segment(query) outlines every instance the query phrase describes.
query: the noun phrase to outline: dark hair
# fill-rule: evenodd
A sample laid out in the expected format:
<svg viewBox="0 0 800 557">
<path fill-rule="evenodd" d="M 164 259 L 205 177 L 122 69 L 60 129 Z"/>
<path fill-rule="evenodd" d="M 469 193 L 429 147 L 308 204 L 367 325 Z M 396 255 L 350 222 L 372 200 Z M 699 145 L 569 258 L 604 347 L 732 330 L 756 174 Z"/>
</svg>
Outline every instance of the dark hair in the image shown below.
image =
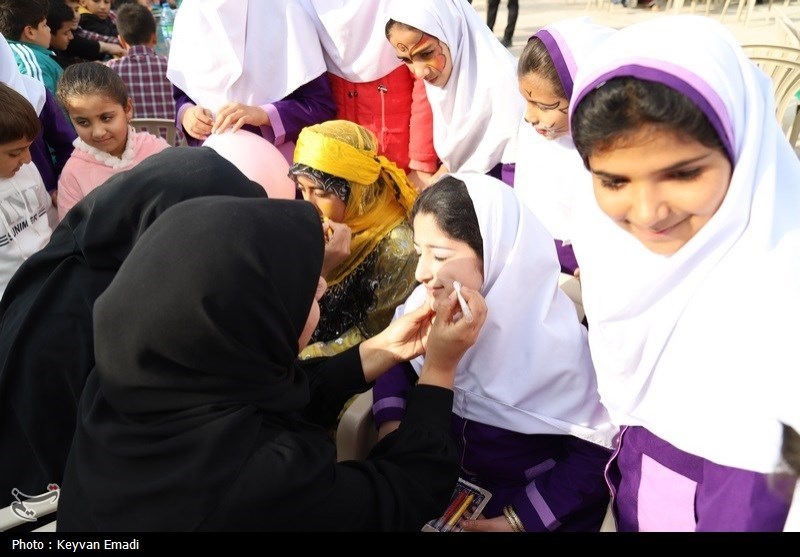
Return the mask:
<svg viewBox="0 0 800 557">
<path fill-rule="evenodd" d="M 783 458 L 795 475 L 800 476 L 800 434 L 790 426 L 783 424 L 783 430 L 782 453 Z"/>
<path fill-rule="evenodd" d="M 125 107 L 128 102 L 129 95 L 124 81 L 114 70 L 103 64 L 95 62 L 82 62 L 67 66 L 59 79 L 57 87 L 57 96 L 58 100 L 65 110 L 68 110 L 69 100 L 73 96 L 99 95 L 110 99 Z"/>
<path fill-rule="evenodd" d="M 445 176 L 419 194 L 411 210 L 410 218 L 412 222 L 417 214 L 428 214 L 432 215 L 438 226 L 452 239 L 466 243 L 483 261 L 483 241 L 477 216 L 473 202 L 463 181 L 451 176 Z"/>
<path fill-rule="evenodd" d="M 566 93 L 551 56 L 548 51 L 543 41 L 535 36 L 530 38 L 523 50 L 518 61 L 517 74 L 518 79 L 519 79 L 531 73 L 534 73 L 548 81 L 558 97 L 569 99 Z"/>
<path fill-rule="evenodd" d="M 589 156 L 597 152 L 604 152 L 616 146 L 623 145 L 643 127 L 652 126 L 675 133 L 682 137 L 690 138 L 709 148 L 719 149 L 728 157 L 721 139 L 703 111 L 685 95 L 674 89 L 663 84 L 631 77 L 617 77 L 608 81 L 600 87 L 588 93 L 575 108 L 571 123 L 573 141 L 587 169 Z"/>
<path fill-rule="evenodd" d="M 33 141 L 38 135 L 40 128 L 39 118 L 34 108 L 28 99 L 4 83 L 0 82 L 0 104 L 3 108 L 0 112 L 0 145 L 23 139 Z"/>
<path fill-rule="evenodd" d="M 48 12 L 48 0 L 0 0 L 0 31 L 7 39 L 19 41 L 26 26 L 38 27 L 39 24 L 47 18 Z"/>
<path fill-rule="evenodd" d="M 150 9 L 138 3 L 128 3 L 122 5 L 116 13 L 116 23 L 119 36 L 126 42 L 131 45 L 141 45 L 146 44 L 151 41 L 156 32 L 156 21 Z"/>
<path fill-rule="evenodd" d="M 75 12 L 62 0 L 51 0 L 49 9 L 47 15 L 47 25 L 50 27 L 52 35 L 59 31 L 65 22 L 72 22 L 75 17 Z"/>
<path fill-rule="evenodd" d="M 417 31 L 421 32 L 421 30 L 407 24 L 391 19 L 389 19 L 385 26 L 385 35 L 387 39 L 388 39 L 391 32 L 394 27 L 411 31 Z"/>
</svg>

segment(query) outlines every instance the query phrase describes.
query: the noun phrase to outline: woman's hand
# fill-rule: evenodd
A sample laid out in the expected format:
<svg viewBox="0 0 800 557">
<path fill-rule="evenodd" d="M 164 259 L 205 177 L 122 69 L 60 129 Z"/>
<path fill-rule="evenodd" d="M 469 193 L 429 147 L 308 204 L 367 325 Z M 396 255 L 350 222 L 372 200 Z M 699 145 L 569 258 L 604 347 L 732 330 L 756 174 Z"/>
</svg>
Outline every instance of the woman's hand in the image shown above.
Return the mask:
<svg viewBox="0 0 800 557">
<path fill-rule="evenodd" d="M 462 285 L 461 292 L 473 316 L 471 322 L 464 318 L 455 318 L 463 313 L 454 290 L 450 296 L 438 305 L 435 318 L 429 332 L 425 349 L 425 359 L 419 381 L 420 384 L 433 384 L 452 389 L 457 365 L 463 355 L 476 341 L 487 315 L 488 310 L 484 299 L 478 291 Z"/>
<path fill-rule="evenodd" d="M 395 364 L 413 359 L 424 352 L 428 333 L 431 327 L 433 312 L 425 303 L 423 306 L 392 321 L 383 331 L 361 343 L 360 352 L 365 378 L 369 383 L 373 381 Z"/>
<path fill-rule="evenodd" d="M 325 218 L 322 224 L 325 241 L 325 246 L 323 264 L 321 273 L 323 277 L 328 278 L 330 272 L 349 257 L 351 252 L 350 248 L 352 236 L 352 231 L 349 226 L 343 223 L 338 223 Z"/>
<path fill-rule="evenodd" d="M 478 518 L 473 520 L 464 520 L 460 521 L 459 526 L 466 532 L 512 532 L 514 531 L 509 523 L 503 515 L 489 519 L 485 519 L 482 515 Z"/>
<path fill-rule="evenodd" d="M 208 109 L 198 106 L 192 106 L 185 111 L 182 118 L 181 123 L 184 130 L 189 136 L 199 140 L 206 140 L 212 131 L 212 127 L 213 121 L 211 113 Z"/>
<path fill-rule="evenodd" d="M 263 126 L 271 124 L 268 114 L 260 107 L 241 104 L 241 103 L 232 102 L 224 105 L 217 113 L 211 133 L 221 133 L 230 127 L 232 132 L 236 131 L 246 124 L 257 126 Z"/>
</svg>

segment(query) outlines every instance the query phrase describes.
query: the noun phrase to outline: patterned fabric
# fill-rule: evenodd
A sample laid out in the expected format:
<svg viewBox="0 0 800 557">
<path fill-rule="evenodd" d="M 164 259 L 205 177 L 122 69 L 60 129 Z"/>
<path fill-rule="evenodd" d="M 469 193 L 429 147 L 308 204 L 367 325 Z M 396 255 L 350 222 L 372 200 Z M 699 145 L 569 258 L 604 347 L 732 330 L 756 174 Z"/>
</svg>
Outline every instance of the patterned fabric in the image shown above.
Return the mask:
<svg viewBox="0 0 800 557">
<path fill-rule="evenodd" d="M 295 163 L 290 167 L 289 176 L 297 185 L 297 176 L 304 176 L 321 186 L 324 191 L 328 193 L 332 193 L 339 199 L 346 204 L 349 198 L 351 188 L 349 182 L 345 179 L 313 168 L 307 165 L 299 163 Z"/>
<path fill-rule="evenodd" d="M 408 223 L 403 222 L 390 232 L 370 255 L 350 274 L 341 282 L 329 288 L 321 302 L 321 318 L 310 345 L 301 352 L 301 359 L 334 355 L 378 333 L 390 323 L 396 306 L 404 301 L 417 284 L 414 274 L 418 257 L 413 246 L 413 231 Z"/>
<path fill-rule="evenodd" d="M 77 35 L 93 41 L 111 43 L 116 44 L 120 44 L 119 37 L 117 36 L 113 36 L 105 35 L 88 30 L 79 26 L 72 32 Z"/>
<path fill-rule="evenodd" d="M 106 62 L 124 81 L 133 100 L 133 118 L 156 118 L 175 119 L 175 105 L 172 95 L 171 84 L 166 76 L 167 64 L 167 58 L 156 53 L 153 49 L 143 45 L 135 45 L 130 47 L 127 56 Z"/>
</svg>

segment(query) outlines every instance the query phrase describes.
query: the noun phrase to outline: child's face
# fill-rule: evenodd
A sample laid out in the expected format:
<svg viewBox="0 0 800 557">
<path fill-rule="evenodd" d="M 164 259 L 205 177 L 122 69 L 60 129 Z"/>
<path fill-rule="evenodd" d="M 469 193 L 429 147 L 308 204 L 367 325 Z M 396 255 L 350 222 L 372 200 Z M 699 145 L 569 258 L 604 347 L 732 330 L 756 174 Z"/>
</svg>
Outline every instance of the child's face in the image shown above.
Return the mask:
<svg viewBox="0 0 800 557">
<path fill-rule="evenodd" d="M 51 37 L 51 31 L 44 18 L 36 27 L 27 26 L 24 31 L 24 41 L 36 44 L 45 48 L 49 48 Z"/>
<path fill-rule="evenodd" d="M 431 85 L 438 87 L 444 87 L 448 81 L 453 70 L 451 54 L 446 44 L 435 37 L 416 30 L 409 29 L 396 25 L 390 30 L 389 41 L 394 48 L 399 59 L 409 68 L 416 78 L 423 79 Z"/>
<path fill-rule="evenodd" d="M 72 29 L 73 25 L 72 20 L 67 22 L 63 22 L 60 28 L 55 32 L 51 36 L 49 48 L 52 50 L 61 51 L 66 49 L 73 37 Z"/>
<path fill-rule="evenodd" d="M 537 73 L 531 72 L 519 78 L 519 91 L 527 103 L 524 119 L 535 128 L 536 132 L 549 140 L 560 138 L 569 133 L 569 126 L 568 111 L 569 103 L 568 99 L 559 96 L 555 92 L 551 83 Z"/>
<path fill-rule="evenodd" d="M 433 215 L 429 213 L 418 213 L 413 220 L 415 250 L 419 256 L 414 278 L 426 287 L 428 294 L 428 302 L 434 311 L 440 302 L 447 299 L 453 290 L 453 281 L 458 280 L 465 286 L 477 290 L 483 286 L 483 262 L 472 248 L 465 242 L 453 239 L 440 228 Z"/>
<path fill-rule="evenodd" d="M 719 208 L 726 194 L 731 179 L 732 167 L 722 150 L 705 147 L 695 140 L 679 136 L 673 131 L 648 126 L 603 151 L 591 154 L 588 160 L 593 177 L 595 197 L 601 209 L 623 229 L 634 236 L 650 251 L 664 255 L 674 254 L 705 226 Z"/>
<path fill-rule="evenodd" d="M 0 178 L 6 179 L 14 176 L 23 165 L 31 162 L 31 157 L 29 148 L 32 143 L 32 141 L 23 138 L 18 140 L 0 144 Z"/>
<path fill-rule="evenodd" d="M 79 19 L 79 15 L 78 10 L 80 4 L 79 0 L 65 0 L 65 4 L 72 9 L 75 15 L 76 19 Z"/>
<path fill-rule="evenodd" d="M 80 0 L 80 5 L 96 16 L 100 19 L 103 20 L 107 19 L 111 10 L 111 0 Z"/>
<path fill-rule="evenodd" d="M 127 143 L 128 127 L 133 111 L 130 98 L 125 106 L 110 98 L 100 95 L 88 95 L 84 96 L 75 96 L 68 99 L 68 114 L 80 138 L 89 145 L 119 158 L 124 151 Z"/>
<path fill-rule="evenodd" d="M 310 177 L 303 175 L 298 175 L 296 178 L 297 189 L 301 192 L 303 199 L 313 204 L 322 217 L 326 217 L 335 222 L 343 222 L 346 208 L 346 204 L 334 193 L 325 190 L 322 185 L 316 182 Z"/>
</svg>

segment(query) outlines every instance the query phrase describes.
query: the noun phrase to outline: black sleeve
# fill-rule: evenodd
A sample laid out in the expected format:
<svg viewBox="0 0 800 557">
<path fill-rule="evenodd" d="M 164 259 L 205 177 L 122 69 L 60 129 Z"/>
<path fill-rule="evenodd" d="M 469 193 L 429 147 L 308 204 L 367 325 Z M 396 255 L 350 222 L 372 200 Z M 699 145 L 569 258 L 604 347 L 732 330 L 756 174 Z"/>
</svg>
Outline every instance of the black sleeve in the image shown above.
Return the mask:
<svg viewBox="0 0 800 557">
<path fill-rule="evenodd" d="M 72 58 L 77 58 L 85 60 L 93 61 L 102 59 L 103 56 L 100 51 L 100 46 L 99 42 L 85 38 L 76 34 L 63 52 L 65 56 Z"/>
<path fill-rule="evenodd" d="M 365 381 L 359 350 L 359 344 L 347 350 L 334 356 L 299 361 L 299 365 L 308 376 L 311 394 L 311 400 L 304 412 L 304 416 L 307 420 L 327 428 L 333 427 L 345 403 L 354 395 L 367 390 L 370 385 Z"/>
<path fill-rule="evenodd" d="M 211 530 L 261 530 L 321 532 L 419 531 L 426 522 L 441 515 L 445 510 L 458 478 L 459 469 L 458 454 L 450 433 L 450 424 L 453 392 L 440 387 L 419 384 L 410 392 L 406 418 L 398 429 L 377 443 L 366 460 L 335 462 L 333 443 L 324 431 L 299 430 L 289 431 L 291 424 L 266 430 L 252 456 L 245 464 L 238 479 L 224 495 L 218 507 L 201 528 Z"/>
</svg>

